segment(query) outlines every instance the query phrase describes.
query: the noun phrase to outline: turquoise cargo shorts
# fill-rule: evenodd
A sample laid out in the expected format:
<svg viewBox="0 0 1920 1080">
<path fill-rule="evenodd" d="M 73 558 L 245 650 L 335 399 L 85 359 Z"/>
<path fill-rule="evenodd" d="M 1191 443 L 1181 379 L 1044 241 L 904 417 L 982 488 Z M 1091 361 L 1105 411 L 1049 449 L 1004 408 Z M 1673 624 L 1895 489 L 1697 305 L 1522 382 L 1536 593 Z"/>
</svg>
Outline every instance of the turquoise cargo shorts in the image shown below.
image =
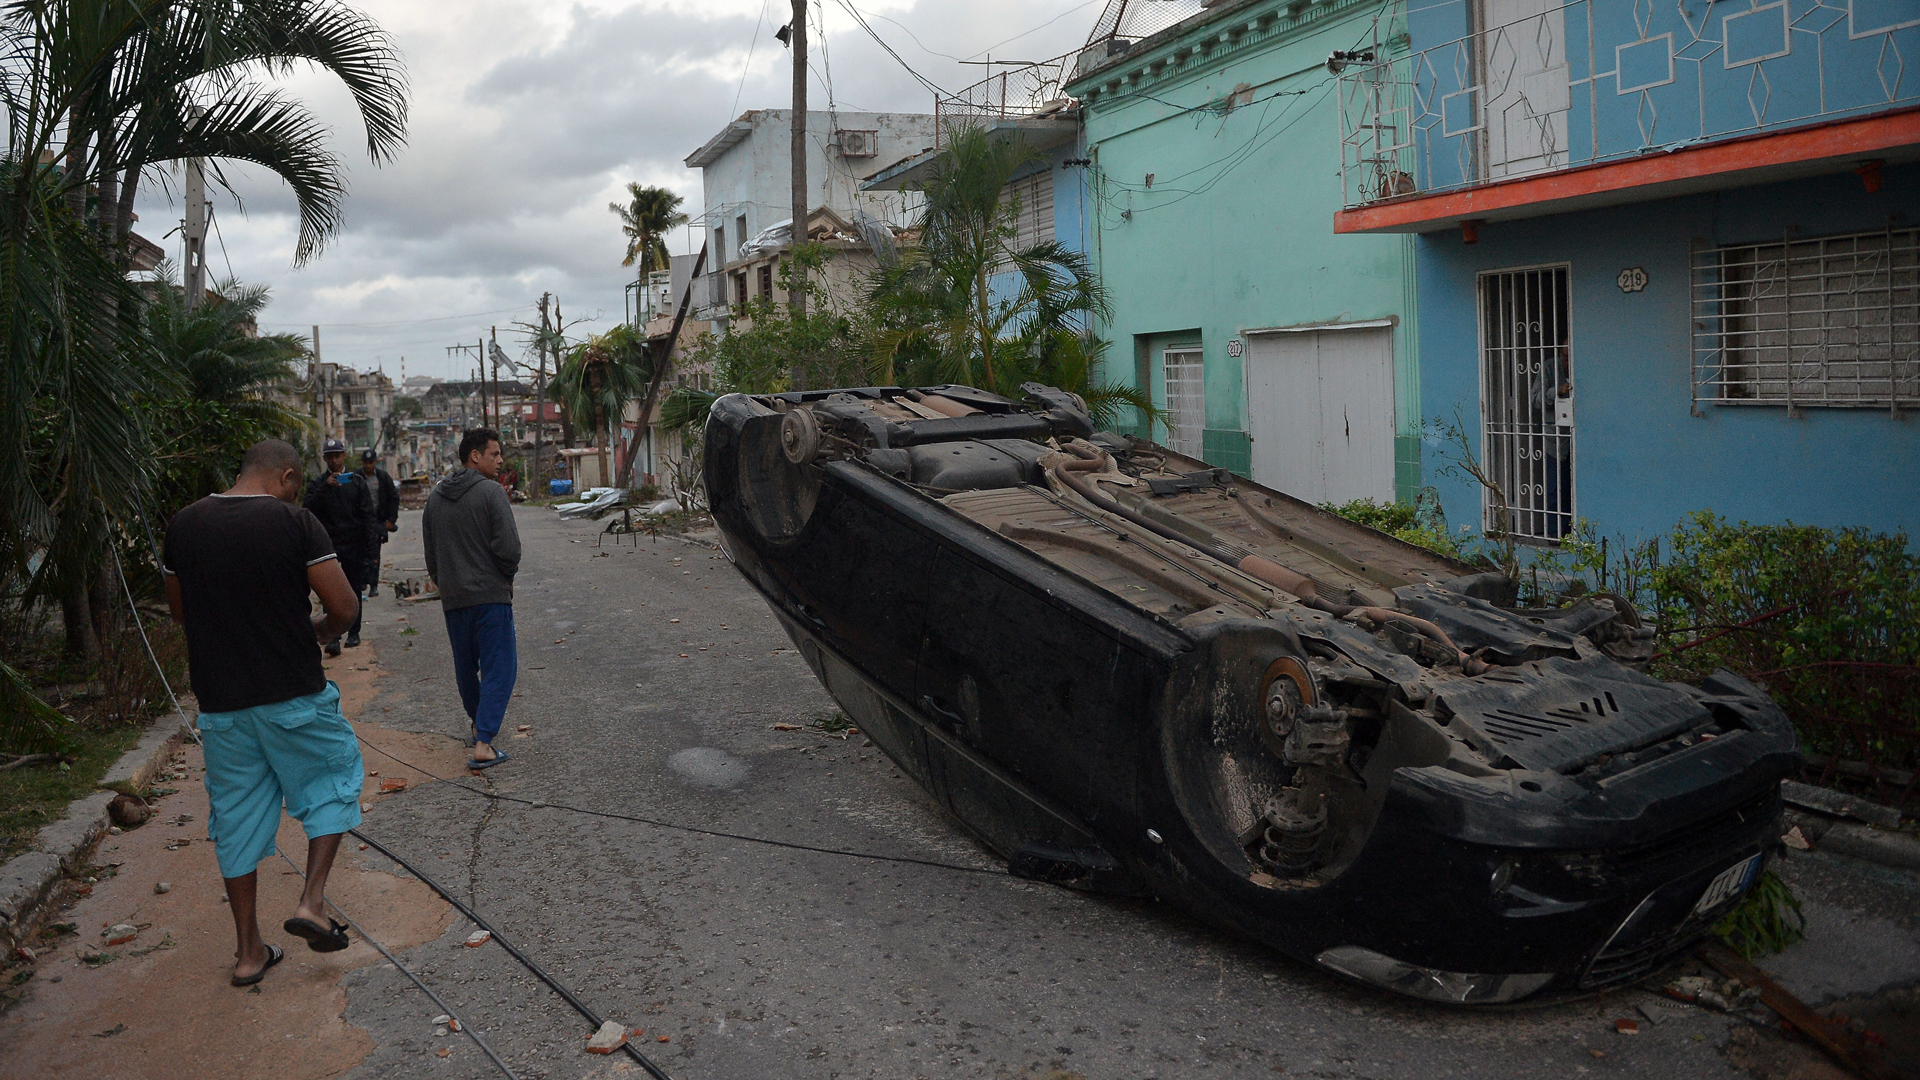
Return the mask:
<svg viewBox="0 0 1920 1080">
<path fill-rule="evenodd" d="M 202 713 L 197 722 L 205 749 L 206 785 L 210 804 L 208 828 L 223 878 L 239 878 L 255 871 L 258 863 L 274 853 L 282 806 L 301 823 L 308 838 L 343 833 L 361 823 L 360 797 L 364 778 L 363 763 L 355 733 L 339 709 L 339 688 L 330 681 L 322 692 L 276 703 L 223 713 Z"/>
</svg>

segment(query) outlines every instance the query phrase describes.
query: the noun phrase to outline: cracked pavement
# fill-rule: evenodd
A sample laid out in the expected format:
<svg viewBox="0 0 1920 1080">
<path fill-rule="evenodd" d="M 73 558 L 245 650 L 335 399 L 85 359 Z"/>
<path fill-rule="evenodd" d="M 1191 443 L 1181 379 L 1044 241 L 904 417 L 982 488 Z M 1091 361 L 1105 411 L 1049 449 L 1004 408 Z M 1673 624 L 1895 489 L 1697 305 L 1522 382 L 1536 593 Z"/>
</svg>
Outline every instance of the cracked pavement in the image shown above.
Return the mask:
<svg viewBox="0 0 1920 1080">
<path fill-rule="evenodd" d="M 802 844 L 949 864 L 942 868 L 798 850 L 483 798 L 432 782 L 380 801 L 363 828 L 448 887 L 602 1015 L 646 1032 L 635 1044 L 677 1078 L 1314 1076 L 1325 1077 L 1743 1076 L 1721 1056 L 1733 1022 L 1693 1009 L 1627 1039 L 1612 1026 L 1650 996 L 1636 989 L 1536 1011 L 1468 1012 L 1416 1005 L 1342 983 L 1154 904 L 1094 897 L 1011 878 L 860 737 L 832 738 L 809 725 L 838 712 L 754 593 L 711 545 L 669 537 L 601 538 L 599 522 L 562 522 L 549 508 L 516 508 L 526 552 L 516 591 L 520 679 L 499 744 L 513 760 L 464 782 L 506 795 Z M 463 948 L 472 926 L 458 917 L 440 939 L 401 954 L 523 1078 L 642 1075 L 623 1059 L 585 1055 L 588 1024 L 497 947 Z M 1810 902 L 1819 946 L 1778 959 L 1831 996 L 1920 981 L 1914 880 L 1837 861 L 1798 860 L 1782 870 Z M 458 739 L 465 731 L 437 603 L 396 602 L 386 589 L 367 606 L 366 635 L 385 671 L 362 721 Z M 348 1021 L 371 1032 L 376 1046 L 352 1077 L 486 1077 L 500 1074 L 466 1038 L 434 1035 L 435 1006 L 390 967 L 376 964 L 347 974 Z M 417 511 L 404 513 L 382 579 L 421 578 Z M 1827 956 L 1876 956 L 1875 966 L 1824 961 Z"/>
</svg>

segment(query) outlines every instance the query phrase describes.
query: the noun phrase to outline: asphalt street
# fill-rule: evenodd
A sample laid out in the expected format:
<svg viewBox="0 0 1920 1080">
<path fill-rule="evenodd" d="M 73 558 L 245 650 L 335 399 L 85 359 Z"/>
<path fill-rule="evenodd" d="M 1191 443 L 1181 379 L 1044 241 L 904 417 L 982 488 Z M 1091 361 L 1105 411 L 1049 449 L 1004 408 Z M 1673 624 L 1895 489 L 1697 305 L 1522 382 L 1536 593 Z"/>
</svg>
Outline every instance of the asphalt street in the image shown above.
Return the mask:
<svg viewBox="0 0 1920 1080">
<path fill-rule="evenodd" d="M 1693 1009 L 1625 1038 L 1612 1025 L 1652 996 L 1637 989 L 1547 1009 L 1471 1012 L 1416 1005 L 1343 983 L 1150 902 L 1120 902 L 1012 879 L 860 737 L 834 738 L 810 726 L 838 712 L 756 596 L 711 544 L 674 538 L 602 538 L 600 522 L 561 522 L 550 508 L 517 509 L 526 554 L 515 595 L 521 672 L 500 745 L 513 759 L 468 782 L 502 794 L 843 851 L 947 864 L 932 866 L 786 848 L 483 798 L 435 783 L 380 801 L 363 828 L 447 886 L 602 1014 L 646 1033 L 635 1043 L 678 1080 L 792 1077 L 1398 1077 L 1742 1076 L 1723 1057 L 1733 1021 Z M 1818 1000 L 1920 981 L 1914 881 L 1829 861 L 1799 860 L 1785 869 L 1813 915 L 1810 942 L 1775 964 Z M 584 1052 L 587 1024 L 498 947 L 463 948 L 472 925 L 458 919 L 441 939 L 400 954 L 523 1078 L 642 1075 Z M 438 603 L 396 602 L 386 589 L 367 605 L 366 636 L 385 673 L 362 720 L 408 731 L 464 734 Z M 433 1034 L 437 1007 L 388 965 L 349 974 L 347 1020 L 370 1031 L 377 1045 L 353 1077 L 498 1077 L 471 1042 Z M 417 511 L 404 513 L 382 577 L 423 579 Z"/>
</svg>

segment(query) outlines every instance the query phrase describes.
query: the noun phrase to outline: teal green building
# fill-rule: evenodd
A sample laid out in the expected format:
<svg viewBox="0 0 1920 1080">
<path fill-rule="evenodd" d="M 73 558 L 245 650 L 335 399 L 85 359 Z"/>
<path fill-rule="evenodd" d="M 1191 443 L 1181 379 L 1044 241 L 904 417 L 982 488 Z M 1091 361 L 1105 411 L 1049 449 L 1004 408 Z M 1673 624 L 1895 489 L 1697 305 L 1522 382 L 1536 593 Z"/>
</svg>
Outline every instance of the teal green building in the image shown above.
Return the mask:
<svg viewBox="0 0 1920 1080">
<path fill-rule="evenodd" d="M 1396 5 L 1370 0 L 1231 0 L 1195 11 L 1166 29 L 1129 40 L 1124 23 L 1080 54 L 1064 90 L 1079 103 L 1085 176 L 1084 227 L 1091 255 L 1112 297 L 1108 377 L 1148 388 L 1169 422 L 1154 424 L 1152 438 L 1312 502 L 1366 497 L 1410 501 L 1420 485 L 1420 401 L 1414 239 L 1405 235 L 1338 235 L 1329 225 L 1342 205 L 1340 68 L 1350 55 L 1407 48 Z"/>
</svg>

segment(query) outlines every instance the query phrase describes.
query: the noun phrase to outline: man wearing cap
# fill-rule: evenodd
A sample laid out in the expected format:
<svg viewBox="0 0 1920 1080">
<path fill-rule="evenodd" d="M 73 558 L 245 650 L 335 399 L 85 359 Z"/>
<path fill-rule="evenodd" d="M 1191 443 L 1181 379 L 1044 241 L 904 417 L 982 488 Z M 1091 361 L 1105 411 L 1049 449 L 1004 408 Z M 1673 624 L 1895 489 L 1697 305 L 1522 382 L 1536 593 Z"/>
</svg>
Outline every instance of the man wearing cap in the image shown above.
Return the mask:
<svg viewBox="0 0 1920 1080">
<path fill-rule="evenodd" d="M 359 824 L 363 765 L 353 729 L 339 710 L 339 688 L 325 679 L 317 642 L 333 640 L 357 617 L 359 604 L 319 520 L 298 505 L 303 476 L 298 453 L 288 442 L 266 439 L 247 450 L 235 486 L 182 509 L 168 525 L 162 558 L 166 593 L 172 616 L 185 627 L 191 682 L 201 710 L 196 724 L 205 747 L 208 836 L 212 841 L 238 938 L 231 985 L 253 986 L 285 955 L 281 947 L 263 942 L 257 920 L 257 865 L 274 853 L 282 806 L 301 823 L 308 838 L 305 881 L 299 902 L 282 928 L 320 953 L 348 948 L 347 928 L 328 917 L 324 890 L 341 837 Z M 319 595 L 325 615 L 312 619 L 309 592 Z"/>
<path fill-rule="evenodd" d="M 370 557 L 368 561 L 366 595 L 370 597 L 377 594 L 380 565 L 380 546 L 388 543 L 388 534 L 397 531 L 397 516 L 399 508 L 399 498 L 397 486 L 391 476 L 377 465 L 378 454 L 370 447 L 362 450 L 360 475 L 375 494 L 375 520 L 369 527 L 369 545 Z"/>
<path fill-rule="evenodd" d="M 369 552 L 369 543 L 377 509 L 376 496 L 365 479 L 356 473 L 345 471 L 346 447 L 339 439 L 327 439 L 322 450 L 327 472 L 308 483 L 304 504 L 320 521 L 329 537 L 344 572 L 357 597 L 363 592 L 367 581 L 367 562 L 377 555 L 377 546 Z M 361 621 L 357 613 L 343 642 L 346 647 L 358 647 Z M 340 656 L 342 643 L 337 639 L 327 643 L 326 650 L 328 656 Z"/>
</svg>

